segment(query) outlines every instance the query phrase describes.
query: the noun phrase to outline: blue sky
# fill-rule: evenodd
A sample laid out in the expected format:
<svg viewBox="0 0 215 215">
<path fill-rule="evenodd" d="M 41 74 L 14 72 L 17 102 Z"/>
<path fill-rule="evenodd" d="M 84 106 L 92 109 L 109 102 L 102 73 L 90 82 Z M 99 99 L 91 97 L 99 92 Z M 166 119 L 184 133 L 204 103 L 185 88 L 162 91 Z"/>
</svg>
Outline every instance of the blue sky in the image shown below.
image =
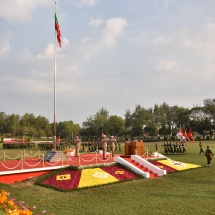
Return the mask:
<svg viewBox="0 0 215 215">
<path fill-rule="evenodd" d="M 215 86 L 215 15 L 214 11 L 215 5 L 214 0 L 79 0 L 57 0 L 57 15 L 61 30 L 62 38 L 62 49 L 56 44 L 57 65 L 56 108 L 56 118 L 57 122 L 70 120 L 81 125 L 90 115 L 94 115 L 102 107 L 107 109 L 110 115 L 116 115 L 124 117 L 126 110 L 134 111 L 136 104 L 148 108 L 165 103 L 190 108 L 197 105 L 203 106 L 203 100 L 207 98 L 214 98 Z M 55 36 L 54 23 L 55 1 L 51 0 L 0 0 L 0 76 L 0 110 L 8 115 L 15 113 L 21 116 L 27 113 L 32 113 L 36 116 L 40 115 L 48 118 L 51 123 L 54 119 L 54 56 Z"/>
</svg>

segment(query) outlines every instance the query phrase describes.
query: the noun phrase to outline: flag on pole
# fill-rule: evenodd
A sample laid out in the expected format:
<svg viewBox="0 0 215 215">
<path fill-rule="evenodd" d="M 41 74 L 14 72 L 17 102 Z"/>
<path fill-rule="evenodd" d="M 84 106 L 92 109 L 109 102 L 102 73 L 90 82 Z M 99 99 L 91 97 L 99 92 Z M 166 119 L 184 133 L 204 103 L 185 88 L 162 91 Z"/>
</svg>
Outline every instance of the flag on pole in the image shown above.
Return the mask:
<svg viewBox="0 0 215 215">
<path fill-rule="evenodd" d="M 60 132 L 58 136 L 58 141 L 56 142 L 60 143 L 61 141 Z"/>
<path fill-rule="evenodd" d="M 182 134 L 186 139 L 186 140 L 190 141 L 190 140 L 187 134 L 186 129 L 183 129 Z"/>
<path fill-rule="evenodd" d="M 188 133 L 188 137 L 193 141 L 195 141 L 193 136 L 191 128 L 190 129 Z"/>
<path fill-rule="evenodd" d="M 59 25 L 56 13 L 55 14 L 55 29 L 57 34 L 57 38 L 60 48 L 61 46 L 61 36 L 60 25 Z"/>
</svg>

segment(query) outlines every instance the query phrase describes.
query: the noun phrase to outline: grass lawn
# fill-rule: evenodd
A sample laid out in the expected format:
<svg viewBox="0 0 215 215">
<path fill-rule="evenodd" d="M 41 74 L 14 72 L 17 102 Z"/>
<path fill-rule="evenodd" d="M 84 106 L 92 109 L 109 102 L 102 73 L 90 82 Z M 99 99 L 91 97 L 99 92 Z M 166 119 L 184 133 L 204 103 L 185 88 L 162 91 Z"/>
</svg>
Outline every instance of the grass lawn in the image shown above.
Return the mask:
<svg viewBox="0 0 215 215">
<path fill-rule="evenodd" d="M 187 142 L 187 155 L 169 155 L 168 157 L 173 160 L 180 161 L 188 163 L 201 165 L 201 168 L 177 172 L 178 173 L 170 173 L 162 177 L 151 179 L 140 179 L 121 183 L 117 183 L 101 186 L 67 192 L 61 192 L 51 189 L 34 185 L 33 183 L 34 179 L 20 183 L 11 185 L 0 184 L 0 189 L 5 189 L 11 193 L 11 196 L 18 200 L 25 201 L 26 205 L 31 206 L 36 205 L 37 209 L 34 211 L 41 214 L 41 211 L 46 210 L 46 214 L 65 215 L 69 215 L 73 214 L 78 215 L 123 214 L 123 215 L 142 214 L 176 215 L 193 214 L 215 214 L 215 206 L 214 202 L 215 196 L 215 157 L 212 161 L 212 167 L 207 167 L 205 155 L 199 156 L 199 147 L 198 142 L 192 143 Z M 215 141 L 212 142 L 202 142 L 205 149 L 208 144 L 215 154 Z M 145 147 L 151 152 L 155 151 L 154 143 L 145 143 Z M 158 142 L 160 154 L 163 152 L 163 146 Z M 14 153 L 19 151 L 17 150 L 7 150 L 6 153 Z M 0 149 L 0 155 L 3 154 L 4 149 Z"/>
</svg>

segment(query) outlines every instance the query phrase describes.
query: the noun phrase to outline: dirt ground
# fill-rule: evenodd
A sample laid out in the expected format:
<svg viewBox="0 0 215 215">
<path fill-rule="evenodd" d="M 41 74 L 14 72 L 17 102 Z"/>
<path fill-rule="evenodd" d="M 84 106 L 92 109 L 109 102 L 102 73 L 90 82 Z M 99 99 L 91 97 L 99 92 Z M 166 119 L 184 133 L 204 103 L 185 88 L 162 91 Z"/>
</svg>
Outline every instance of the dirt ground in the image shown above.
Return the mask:
<svg viewBox="0 0 215 215">
<path fill-rule="evenodd" d="M 32 178 L 25 180 L 21 182 L 16 182 L 12 184 L 11 185 L 11 186 L 16 188 L 20 187 L 33 186 L 35 182 L 36 182 L 39 177 L 32 177 Z"/>
</svg>

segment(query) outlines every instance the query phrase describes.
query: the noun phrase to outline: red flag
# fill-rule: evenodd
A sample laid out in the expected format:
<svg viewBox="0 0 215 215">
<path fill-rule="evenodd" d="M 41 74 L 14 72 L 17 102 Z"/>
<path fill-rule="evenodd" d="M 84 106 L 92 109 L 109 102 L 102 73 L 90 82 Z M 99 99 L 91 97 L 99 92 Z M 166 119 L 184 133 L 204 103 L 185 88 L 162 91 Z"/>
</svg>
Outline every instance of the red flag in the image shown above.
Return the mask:
<svg viewBox="0 0 215 215">
<path fill-rule="evenodd" d="M 58 141 L 58 144 L 61 140 L 60 133 L 59 134 L 57 143 Z"/>
<path fill-rule="evenodd" d="M 182 134 L 189 142 L 190 140 L 186 132 L 186 129 L 183 129 Z"/>
<path fill-rule="evenodd" d="M 193 136 L 191 128 L 190 129 L 188 133 L 188 137 L 193 141 L 195 141 Z"/>
<path fill-rule="evenodd" d="M 62 141 L 61 140 L 59 136 L 58 139 L 57 143 L 58 141 L 58 143 Z"/>
<path fill-rule="evenodd" d="M 61 33 L 60 28 L 57 17 L 56 12 L 55 14 L 55 29 L 57 34 L 57 38 L 60 48 L 61 46 Z"/>
</svg>

